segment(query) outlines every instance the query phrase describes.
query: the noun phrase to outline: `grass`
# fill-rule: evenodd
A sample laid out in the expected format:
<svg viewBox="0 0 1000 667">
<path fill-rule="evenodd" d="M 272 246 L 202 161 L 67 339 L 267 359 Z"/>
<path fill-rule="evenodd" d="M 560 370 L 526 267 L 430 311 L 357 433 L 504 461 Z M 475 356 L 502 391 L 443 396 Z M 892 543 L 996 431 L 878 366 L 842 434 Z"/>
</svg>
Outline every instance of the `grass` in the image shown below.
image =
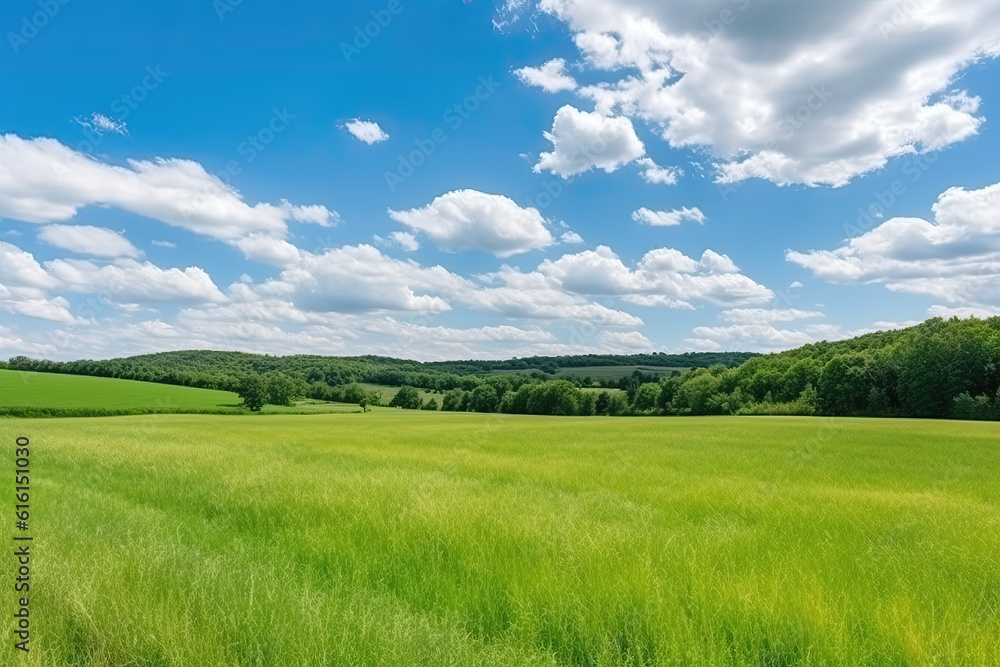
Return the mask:
<svg viewBox="0 0 1000 667">
<path fill-rule="evenodd" d="M 381 392 L 383 402 L 386 404 L 393 399 L 402 387 L 400 386 L 392 386 L 367 383 L 358 383 L 364 390 L 370 392 Z M 422 388 L 416 388 L 425 402 L 431 398 L 436 398 L 440 404 L 440 399 L 443 393 L 433 390 L 429 392 Z"/>
<path fill-rule="evenodd" d="M 667 420 L 498 416 L 385 410 L 377 413 L 259 418 L 178 415 L 77 420 L 0 420 L 1 478 L 12 486 L 14 436 L 32 437 L 32 653 L 11 659 L 13 592 L 0 594 L 0 663 L 30 665 L 765 665 L 996 665 L 1000 654 L 1000 424 L 903 420 L 736 417 Z M 0 514 L 3 535 L 13 534 L 12 499 Z"/>
<path fill-rule="evenodd" d="M 0 370 L 0 407 L 93 408 L 115 409 L 120 408 L 180 408 L 203 409 L 238 405 L 241 401 L 235 393 L 145 382 L 61 374 Z"/>
<path fill-rule="evenodd" d="M 239 407 L 242 402 L 237 393 L 145 382 L 61 374 L 0 370 L 0 416 L 61 417 L 84 416 L 89 417 L 122 415 L 188 413 L 245 414 L 246 409 Z M 289 406 L 265 406 L 261 414 L 309 414 L 357 411 L 359 406 L 311 400 L 300 400 Z"/>
</svg>

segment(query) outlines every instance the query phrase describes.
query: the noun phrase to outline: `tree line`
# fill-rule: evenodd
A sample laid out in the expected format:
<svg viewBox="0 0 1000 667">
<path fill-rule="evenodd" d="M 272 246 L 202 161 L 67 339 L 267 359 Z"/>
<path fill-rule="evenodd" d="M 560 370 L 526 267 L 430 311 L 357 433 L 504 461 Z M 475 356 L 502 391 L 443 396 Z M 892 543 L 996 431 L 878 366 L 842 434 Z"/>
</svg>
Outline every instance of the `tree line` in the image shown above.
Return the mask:
<svg viewBox="0 0 1000 667">
<path fill-rule="evenodd" d="M 6 365 L 14 369 L 105 376 L 237 391 L 251 410 L 266 403 L 287 404 L 300 397 L 370 406 L 381 405 L 410 409 L 564 415 L 736 415 L 761 414 L 1000 419 L 1000 316 L 987 319 L 932 319 L 911 328 L 867 334 L 849 340 L 815 343 L 782 353 L 749 356 L 737 365 L 702 366 L 684 374 L 635 371 L 626 377 L 594 381 L 588 378 L 555 379 L 543 372 L 492 374 L 480 371 L 474 362 L 426 363 L 380 357 L 271 356 L 229 352 L 185 351 L 101 361 L 55 362 L 16 357 Z M 390 401 L 378 391 L 365 391 L 361 383 L 402 387 Z M 610 360 L 637 362 L 637 357 L 592 356 L 604 366 Z M 564 362 L 580 365 L 582 357 L 550 357 Z M 676 355 L 662 355 L 677 367 Z M 737 355 L 722 358 L 735 363 Z M 708 357 L 689 356 L 689 361 Z"/>
</svg>

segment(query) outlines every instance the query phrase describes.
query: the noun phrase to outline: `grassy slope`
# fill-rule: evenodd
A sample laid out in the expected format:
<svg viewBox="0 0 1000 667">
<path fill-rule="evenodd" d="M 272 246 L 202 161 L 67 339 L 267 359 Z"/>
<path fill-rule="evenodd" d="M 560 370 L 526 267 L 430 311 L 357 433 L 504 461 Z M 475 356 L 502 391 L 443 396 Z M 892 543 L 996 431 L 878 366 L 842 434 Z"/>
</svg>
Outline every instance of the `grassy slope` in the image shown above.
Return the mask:
<svg viewBox="0 0 1000 667">
<path fill-rule="evenodd" d="M 238 405 L 241 401 L 235 393 L 152 383 L 105 378 L 0 370 L 0 407 L 28 407 L 74 408 L 89 407 L 114 408 L 209 408 Z"/>
<path fill-rule="evenodd" d="M 929 421 L 771 418 L 609 419 L 543 418 L 385 411 L 371 414 L 250 419 L 212 416 L 165 416 L 78 420 L 0 420 L 0 440 L 8 451 L 17 433 L 33 437 L 32 522 L 36 538 L 31 600 L 35 648 L 23 665 L 321 665 L 724 665 L 995 664 L 1000 653 L 1000 446 L 1000 424 Z M 10 638 L 12 593 L 0 596 L 0 630 Z M 0 511 L 2 534 L 12 534 L 12 511 Z M 12 480 L 13 459 L 0 462 L 0 479 Z M 9 640 L 0 649 L 0 664 L 12 653 Z"/>
<path fill-rule="evenodd" d="M 121 410 L 132 409 L 147 409 L 151 411 L 202 410 L 226 412 L 240 412 L 241 400 L 237 394 L 229 392 L 127 380 L 58 374 L 0 370 L 0 408 L 20 407 L 51 408 L 62 410 L 85 409 Z M 302 400 L 291 406 L 264 406 L 262 414 L 306 414 L 357 411 L 359 406 L 310 400 Z"/>
</svg>

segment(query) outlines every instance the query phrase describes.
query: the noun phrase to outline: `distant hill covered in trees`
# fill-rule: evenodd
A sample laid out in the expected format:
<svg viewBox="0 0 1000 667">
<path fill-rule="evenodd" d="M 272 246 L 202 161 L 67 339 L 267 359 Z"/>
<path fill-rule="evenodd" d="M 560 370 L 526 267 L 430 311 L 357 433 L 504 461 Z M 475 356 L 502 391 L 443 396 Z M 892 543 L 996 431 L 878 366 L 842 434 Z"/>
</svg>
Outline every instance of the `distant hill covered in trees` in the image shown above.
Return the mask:
<svg viewBox="0 0 1000 667">
<path fill-rule="evenodd" d="M 335 357 L 300 355 L 282 357 L 234 352 L 196 351 L 174 352 L 100 361 L 54 362 L 17 357 L 7 364 L 14 369 L 102 376 L 238 391 L 252 387 L 256 401 L 286 402 L 297 396 L 370 405 L 379 404 L 380 396 L 360 386 L 367 383 L 441 392 L 441 410 L 578 415 L 604 414 L 689 415 L 758 414 L 929 417 L 1000 419 L 1000 316 L 987 319 L 932 319 L 910 328 L 868 334 L 847 340 L 815 343 L 777 354 L 716 353 L 562 356 L 489 361 L 420 362 L 375 356 Z M 582 368 L 598 366 L 638 366 L 646 368 L 692 368 L 690 372 L 657 373 L 638 370 L 622 378 L 594 380 L 576 377 L 557 380 L 550 376 L 562 368 Z M 398 393 L 391 404 L 402 408 L 438 409 L 438 399 L 423 400 L 419 392 L 409 390 Z"/>
</svg>

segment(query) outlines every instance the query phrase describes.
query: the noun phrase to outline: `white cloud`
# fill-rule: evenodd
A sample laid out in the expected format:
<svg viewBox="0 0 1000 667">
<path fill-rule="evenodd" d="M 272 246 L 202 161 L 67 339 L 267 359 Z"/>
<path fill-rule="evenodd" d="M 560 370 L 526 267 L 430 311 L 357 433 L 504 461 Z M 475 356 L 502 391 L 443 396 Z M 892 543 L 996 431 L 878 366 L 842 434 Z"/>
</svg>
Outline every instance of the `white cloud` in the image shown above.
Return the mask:
<svg viewBox="0 0 1000 667">
<path fill-rule="evenodd" d="M 699 208 L 695 207 L 690 208 L 684 207 L 667 211 L 654 211 L 644 207 L 635 211 L 632 215 L 633 220 L 642 224 L 654 226 L 676 226 L 681 224 L 684 220 L 690 220 L 703 224 L 708 219 Z"/>
<path fill-rule="evenodd" d="M 336 220 L 336 214 L 321 206 L 298 207 L 283 201 L 278 205 L 264 203 L 248 206 L 238 191 L 208 173 L 199 163 L 182 159 L 129 160 L 126 167 L 109 165 L 50 138 L 25 139 L 12 134 L 0 135 L 0 217 L 35 223 L 48 223 L 69 220 L 84 206 L 114 207 L 216 239 L 232 242 L 248 234 L 261 233 L 285 236 L 289 220 L 325 224 Z"/>
<path fill-rule="evenodd" d="M 91 129 L 99 135 L 108 132 L 125 136 L 130 136 L 125 122 L 105 115 L 98 112 L 94 112 L 90 116 L 83 119 L 77 117 L 72 119 L 77 123 L 83 127 Z"/>
<path fill-rule="evenodd" d="M 973 62 L 1000 54 L 1000 15 L 993 0 L 924 1 L 909 3 L 885 0 L 849 4 L 759 0 L 728 3 L 683 3 L 654 0 L 541 0 L 541 8 L 567 21 L 585 61 L 594 69 L 609 70 L 604 82 L 578 90 L 604 116 L 619 113 L 647 120 L 672 147 L 705 147 L 718 158 L 718 181 L 728 184 L 750 178 L 765 178 L 775 182 L 839 185 L 885 164 L 892 157 L 915 151 L 938 150 L 974 135 L 981 123 L 978 98 L 955 87 L 958 74 Z"/>
<path fill-rule="evenodd" d="M 928 308 L 928 314 L 932 317 L 939 317 L 947 319 L 954 317 L 964 319 L 975 317 L 983 319 L 991 317 L 996 317 L 1000 316 L 1000 307 L 988 306 L 975 306 L 949 307 L 937 305 Z"/>
<path fill-rule="evenodd" d="M 0 242 L 0 285 L 38 289 L 43 290 L 58 285 L 58 280 L 49 275 L 41 265 L 35 260 L 33 255 L 14 245 L 4 242 Z"/>
<path fill-rule="evenodd" d="M 153 240 L 150 245 L 167 248 L 176 248 L 178 244 L 169 241 Z"/>
<path fill-rule="evenodd" d="M 677 167 L 662 167 L 657 164 L 651 159 L 647 157 L 637 160 L 636 164 L 641 168 L 640 175 L 647 184 L 656 185 L 675 185 L 683 174 L 683 170 Z"/>
<path fill-rule="evenodd" d="M 769 301 L 774 295 L 772 291 L 741 274 L 730 258 L 707 249 L 698 261 L 670 248 L 661 248 L 647 252 L 634 270 L 627 267 L 611 249 L 605 246 L 599 246 L 595 249 L 571 255 L 565 255 L 557 260 L 546 260 L 538 267 L 537 272 L 569 292 L 584 295 L 608 295 L 621 296 L 638 305 L 690 309 L 694 303 L 710 303 L 718 305 L 752 304 Z"/>
<path fill-rule="evenodd" d="M 770 324 L 778 322 L 788 322 L 803 319 L 819 318 L 824 317 L 823 313 L 815 311 L 806 311 L 798 309 L 765 309 L 759 308 L 745 309 L 732 309 L 721 312 L 722 320 L 736 324 L 747 325 Z"/>
<path fill-rule="evenodd" d="M 299 262 L 282 272 L 280 277 L 256 287 L 256 291 L 263 296 L 286 299 L 302 310 L 317 312 L 336 312 L 413 311 L 441 312 L 452 308 L 445 297 L 469 288 L 466 280 L 438 266 L 428 268 L 411 261 L 397 260 L 386 256 L 370 245 L 357 245 L 332 249 L 320 254 L 302 253 Z"/>
<path fill-rule="evenodd" d="M 692 337 L 686 340 L 694 349 L 713 350 L 769 352 L 791 349 L 822 340 L 844 339 L 845 335 L 839 327 L 828 325 L 809 325 L 800 330 L 778 329 L 767 322 L 757 324 L 735 324 L 724 326 L 693 328 Z"/>
<path fill-rule="evenodd" d="M 5 303 L 10 311 L 24 316 L 62 324 L 77 324 L 84 321 L 73 315 L 70 309 L 70 304 L 64 297 L 56 297 L 51 299 L 43 298 L 6 301 L 0 298 L 0 303 Z"/>
<path fill-rule="evenodd" d="M 423 208 L 404 211 L 389 210 L 389 216 L 416 231 L 425 233 L 443 249 L 453 251 L 472 249 L 490 253 L 500 257 L 507 257 L 550 245 L 554 240 L 538 210 L 534 208 L 522 208 L 507 196 L 485 193 L 469 189 L 450 192 L 434 199 L 432 203 Z"/>
<path fill-rule="evenodd" d="M 643 324 L 642 320 L 628 313 L 568 292 L 555 281 L 537 271 L 524 273 L 515 268 L 504 266 L 498 272 L 481 276 L 490 283 L 501 283 L 500 286 L 476 290 L 465 294 L 464 299 L 475 307 L 488 309 L 513 318 L 552 320 L 573 320 L 596 326 L 623 327 L 632 328 Z"/>
<path fill-rule="evenodd" d="M 109 229 L 83 225 L 50 225 L 40 228 L 37 238 L 51 245 L 77 253 L 106 258 L 114 258 L 123 257 L 138 258 L 143 254 L 123 236 Z"/>
<path fill-rule="evenodd" d="M 787 259 L 812 271 L 816 276 L 837 284 L 883 283 L 891 290 L 926 295 L 950 307 L 1000 306 L 1000 204 L 1000 182 L 978 190 L 950 189 L 942 194 L 932 208 L 934 215 L 933 222 L 917 218 L 892 218 L 834 250 L 787 251 Z"/>
<path fill-rule="evenodd" d="M 558 58 L 549 61 L 540 67 L 526 67 L 519 69 L 514 72 L 525 84 L 536 86 L 550 93 L 575 90 L 577 86 L 575 79 L 566 73 L 566 65 L 565 60 Z"/>
<path fill-rule="evenodd" d="M 258 233 L 248 235 L 233 242 L 234 246 L 244 253 L 246 258 L 263 263 L 282 267 L 296 264 L 301 258 L 301 252 L 297 247 L 283 239 L 268 234 Z"/>
<path fill-rule="evenodd" d="M 599 340 L 601 347 L 611 353 L 628 354 L 632 354 L 653 351 L 654 345 L 644 335 L 638 332 L 622 332 L 606 331 L 601 333 Z"/>
<path fill-rule="evenodd" d="M 86 260 L 60 259 L 45 263 L 45 268 L 49 274 L 71 289 L 88 293 L 107 292 L 124 301 L 155 302 L 220 302 L 226 299 L 204 270 L 197 267 L 163 269 L 149 262 L 140 263 L 131 259 L 120 259 L 111 264 L 101 266 Z"/>
<path fill-rule="evenodd" d="M 357 139 L 365 143 L 370 145 L 388 140 L 389 136 L 376 122 L 368 120 L 355 119 L 346 123 L 344 127 L 349 133 Z"/>
<path fill-rule="evenodd" d="M 543 136 L 554 145 L 552 152 L 542 153 L 533 170 L 537 173 L 547 170 L 564 178 L 586 172 L 596 167 L 610 173 L 627 163 L 642 157 L 645 153 L 645 147 L 637 136 L 630 120 L 624 117 L 612 117 L 606 114 L 585 112 L 568 105 L 559 109 L 554 120 L 552 130 Z"/>
<path fill-rule="evenodd" d="M 583 239 L 578 233 L 571 231 L 567 231 L 562 234 L 561 239 L 562 243 L 573 244 L 580 244 L 585 243 Z"/>
<path fill-rule="evenodd" d="M 418 250 L 420 247 L 420 243 L 418 242 L 413 234 L 406 232 L 393 232 L 388 235 L 390 239 L 401 247 L 404 251 L 411 252 Z"/>
</svg>

